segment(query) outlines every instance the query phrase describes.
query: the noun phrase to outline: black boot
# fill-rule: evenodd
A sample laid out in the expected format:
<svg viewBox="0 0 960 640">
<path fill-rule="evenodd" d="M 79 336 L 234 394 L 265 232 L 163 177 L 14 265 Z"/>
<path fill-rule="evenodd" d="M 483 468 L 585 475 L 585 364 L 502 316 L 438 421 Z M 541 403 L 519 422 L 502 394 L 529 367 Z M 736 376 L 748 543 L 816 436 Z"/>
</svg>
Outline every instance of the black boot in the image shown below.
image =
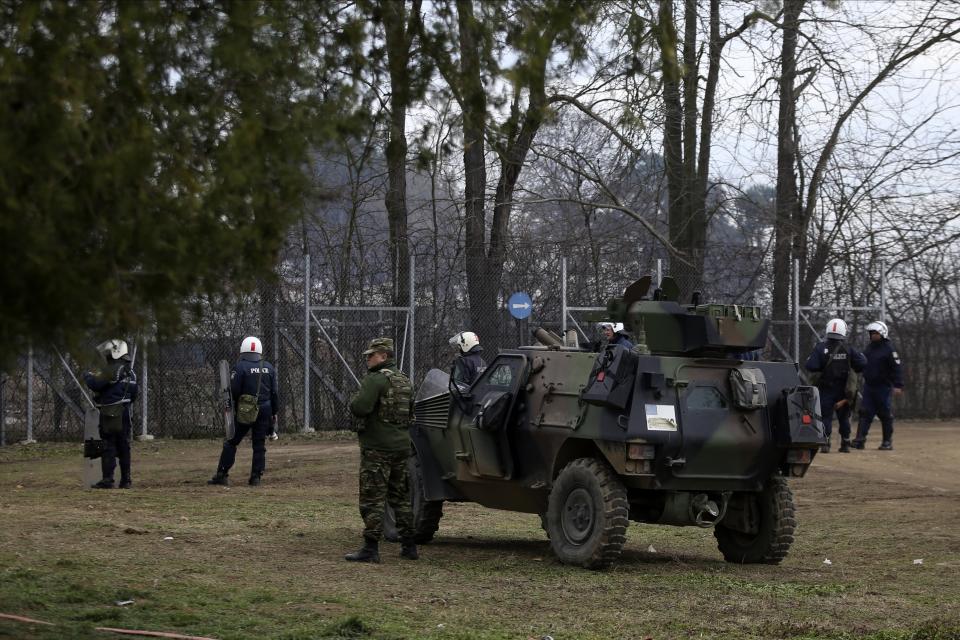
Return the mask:
<svg viewBox="0 0 960 640">
<path fill-rule="evenodd" d="M 848 453 L 850 452 L 851 441 L 843 439 L 840 446 L 838 450 L 839 452 Z"/>
<path fill-rule="evenodd" d="M 415 543 L 411 541 L 403 541 L 400 556 L 403 558 L 410 560 L 417 560 L 419 556 L 417 547 Z"/>
<path fill-rule="evenodd" d="M 852 447 L 853 449 L 862 450 L 865 448 L 865 441 L 861 439 L 855 439 L 852 443 Z"/>
<path fill-rule="evenodd" d="M 219 471 L 206 483 L 209 485 L 216 485 L 229 486 L 229 480 L 227 474 Z"/>
<path fill-rule="evenodd" d="M 247 483 L 251 486 L 259 486 L 261 483 L 261 476 L 259 475 L 251 475 Z"/>
<path fill-rule="evenodd" d="M 132 481 L 129 477 L 125 479 L 121 479 L 121 480 L 118 486 L 121 489 L 128 489 L 132 487 Z"/>
<path fill-rule="evenodd" d="M 892 442 L 888 440 L 884 440 L 878 448 L 878 450 L 884 451 L 888 451 L 893 450 L 892 443 Z"/>
<path fill-rule="evenodd" d="M 343 559 L 353 562 L 358 562 L 379 563 L 380 559 L 378 545 L 378 541 L 374 540 L 365 539 L 363 547 L 359 550 L 345 555 Z"/>
<path fill-rule="evenodd" d="M 831 437 L 826 435 L 826 440 L 824 444 L 820 448 L 820 453 L 829 453 L 831 448 Z"/>
<path fill-rule="evenodd" d="M 114 489 L 114 483 L 113 479 L 109 478 L 105 478 L 92 485 L 92 488 L 101 489 Z"/>
</svg>

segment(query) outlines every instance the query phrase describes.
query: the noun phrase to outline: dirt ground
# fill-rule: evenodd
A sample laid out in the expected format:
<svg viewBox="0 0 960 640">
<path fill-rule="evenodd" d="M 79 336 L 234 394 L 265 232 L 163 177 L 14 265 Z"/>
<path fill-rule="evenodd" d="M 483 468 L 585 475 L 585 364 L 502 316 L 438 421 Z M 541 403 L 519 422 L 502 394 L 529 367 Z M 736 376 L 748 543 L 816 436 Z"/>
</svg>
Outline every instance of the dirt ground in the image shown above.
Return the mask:
<svg viewBox="0 0 960 640">
<path fill-rule="evenodd" d="M 960 631 L 960 422 L 899 422 L 892 452 L 877 451 L 878 433 L 863 452 L 819 454 L 806 478 L 791 481 L 797 504 L 798 532 L 789 556 L 780 566 L 734 565 L 723 562 L 710 530 L 631 524 L 622 559 L 611 571 L 599 573 L 561 565 L 554 559 L 536 516 L 495 511 L 468 504 L 447 505 L 436 540 L 422 547 L 421 561 L 399 560 L 397 545 L 384 544 L 381 566 L 343 563 L 342 554 L 359 546 L 361 525 L 356 506 L 358 449 L 352 437 L 286 437 L 270 446 L 264 486 L 252 488 L 243 483 L 250 456 L 247 444 L 240 450 L 230 489 L 205 485 L 215 466 L 220 443 L 209 441 L 156 441 L 135 444 L 133 490 L 93 491 L 80 488 L 80 445 L 20 445 L 0 449 L 0 612 L 55 623 L 52 627 L 0 619 L 0 638 L 110 637 L 99 626 L 174 632 L 218 638 L 491 638 L 788 638 L 959 639 Z"/>
</svg>

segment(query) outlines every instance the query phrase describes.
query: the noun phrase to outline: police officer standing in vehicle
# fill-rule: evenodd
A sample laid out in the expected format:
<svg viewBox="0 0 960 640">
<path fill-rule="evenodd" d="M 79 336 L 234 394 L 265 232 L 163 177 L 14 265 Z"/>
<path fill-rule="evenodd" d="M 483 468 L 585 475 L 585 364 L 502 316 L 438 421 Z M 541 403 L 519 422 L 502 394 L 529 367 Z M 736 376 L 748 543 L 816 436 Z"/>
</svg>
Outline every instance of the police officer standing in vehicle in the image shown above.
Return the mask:
<svg viewBox="0 0 960 640">
<path fill-rule="evenodd" d="M 469 387 L 486 368 L 486 364 L 481 354 L 483 350 L 479 343 L 479 338 L 474 332 L 466 331 L 457 334 L 450 338 L 449 343 L 457 352 L 457 357 L 454 362 L 453 381 L 461 387 Z"/>
<path fill-rule="evenodd" d="M 397 367 L 394 361 L 394 341 L 389 338 L 376 338 L 370 342 L 364 354 L 368 371 L 361 381 L 360 388 L 352 398 L 349 406 L 352 414 L 361 421 L 358 435 L 361 451 L 359 479 L 359 510 L 364 522 L 364 545 L 360 550 L 344 555 L 347 561 L 380 563 L 379 543 L 383 530 L 383 518 L 385 503 L 393 508 L 402 545 L 400 556 L 410 560 L 418 560 L 418 551 L 414 541 L 413 516 L 410 500 L 408 465 L 411 444 L 408 430 L 411 418 L 412 385 L 409 380 Z"/>
<path fill-rule="evenodd" d="M 866 438 L 875 415 L 879 417 L 882 428 L 882 442 L 879 449 L 885 451 L 892 450 L 893 418 L 891 406 L 892 396 L 902 394 L 903 384 L 901 360 L 896 348 L 888 338 L 888 327 L 883 321 L 876 321 L 867 325 L 866 330 L 871 340 L 864 350 L 867 362 L 863 374 L 864 382 L 858 430 L 853 445 L 855 449 L 864 449 Z"/>
<path fill-rule="evenodd" d="M 598 324 L 601 334 L 601 338 L 598 342 L 598 347 L 595 351 L 603 351 L 606 346 L 613 345 L 620 345 L 628 349 L 632 349 L 634 345 L 625 332 L 624 327 L 622 323 L 602 322 Z"/>
<path fill-rule="evenodd" d="M 274 437 L 279 409 L 279 402 L 275 368 L 262 358 L 263 344 L 257 337 L 249 336 L 242 341 L 239 360 L 231 372 L 231 393 L 234 410 L 234 425 L 233 436 L 224 442 L 216 473 L 207 483 L 211 485 L 229 485 L 228 474 L 235 461 L 237 447 L 246 435 L 250 431 L 253 452 L 249 486 L 259 486 L 265 469 L 266 449 L 265 442 L 267 437 Z"/>
<path fill-rule="evenodd" d="M 110 489 L 114 487 L 114 474 L 118 458 L 121 474 L 119 488 L 124 489 L 131 488 L 131 440 L 132 428 L 130 416 L 130 404 L 136 399 L 138 390 L 136 377 L 132 369 L 127 343 L 118 339 L 111 339 L 97 346 L 97 350 L 101 352 L 106 362 L 105 369 L 84 373 L 85 384 L 92 390 L 100 412 L 99 433 L 104 446 L 101 458 L 102 479 L 92 486 L 99 489 Z"/>
<path fill-rule="evenodd" d="M 806 361 L 805 366 L 808 371 L 821 373 L 816 385 L 819 391 L 821 412 L 821 417 L 825 428 L 826 442 L 821 448 L 821 453 L 829 453 L 831 446 L 832 422 L 835 409 L 839 409 L 847 402 L 846 395 L 848 377 L 862 371 L 867 363 L 863 354 L 845 343 L 848 330 L 846 322 L 839 318 L 829 320 L 826 326 L 826 341 L 818 342 Z M 850 425 L 848 420 L 839 420 L 841 441 L 839 451 L 845 453 L 850 451 Z"/>
</svg>

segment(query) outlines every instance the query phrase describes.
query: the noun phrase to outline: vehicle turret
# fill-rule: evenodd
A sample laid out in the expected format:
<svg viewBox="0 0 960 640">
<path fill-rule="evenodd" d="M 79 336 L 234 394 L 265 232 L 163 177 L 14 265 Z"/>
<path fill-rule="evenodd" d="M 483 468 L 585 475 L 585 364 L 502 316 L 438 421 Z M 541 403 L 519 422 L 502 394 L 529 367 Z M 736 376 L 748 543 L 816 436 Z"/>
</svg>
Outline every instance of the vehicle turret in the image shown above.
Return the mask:
<svg viewBox="0 0 960 640">
<path fill-rule="evenodd" d="M 761 318 L 759 306 L 727 304 L 699 304 L 699 295 L 695 293 L 691 304 L 678 303 L 679 288 L 670 277 L 664 278 L 660 287 L 650 292 L 651 278 L 646 276 L 627 287 L 623 296 L 610 299 L 605 316 L 624 323 L 640 350 L 655 355 L 716 356 L 764 348 L 769 330 L 769 320 Z"/>
</svg>

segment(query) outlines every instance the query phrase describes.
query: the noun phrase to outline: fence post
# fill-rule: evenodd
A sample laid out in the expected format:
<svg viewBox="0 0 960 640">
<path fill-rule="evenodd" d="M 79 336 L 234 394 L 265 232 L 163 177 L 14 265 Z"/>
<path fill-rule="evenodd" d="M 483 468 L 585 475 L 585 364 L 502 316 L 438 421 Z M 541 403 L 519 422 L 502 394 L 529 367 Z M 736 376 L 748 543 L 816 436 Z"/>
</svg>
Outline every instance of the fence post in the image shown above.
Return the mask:
<svg viewBox="0 0 960 640">
<path fill-rule="evenodd" d="M 5 399 L 4 394 L 7 378 L 6 373 L 0 370 L 0 447 L 6 446 L 6 435 L 5 428 L 6 424 Z"/>
<path fill-rule="evenodd" d="M 799 259 L 795 258 L 793 262 L 793 276 L 792 280 L 793 290 L 793 315 L 794 327 L 793 336 L 794 346 L 793 350 L 794 354 L 794 361 L 799 363 L 799 351 L 800 307 L 799 284 Z"/>
<path fill-rule="evenodd" d="M 301 431 L 305 433 L 313 432 L 315 430 L 311 427 L 310 376 L 310 357 L 311 353 L 310 334 L 310 292 L 311 288 L 310 257 L 309 253 L 304 253 L 304 293 L 305 297 L 304 304 L 304 423 Z"/>
<path fill-rule="evenodd" d="M 409 260 L 409 307 L 410 329 L 410 343 L 409 352 L 410 356 L 409 363 L 410 379 L 415 381 L 415 343 L 416 339 L 415 322 L 415 256 L 411 252 Z"/>
<path fill-rule="evenodd" d="M 153 440 L 154 436 L 148 433 L 149 394 L 148 365 L 148 343 L 145 338 L 142 349 L 141 364 L 142 368 L 140 401 L 141 405 L 141 434 L 138 440 Z"/>
<path fill-rule="evenodd" d="M 561 335 L 566 341 L 567 321 L 567 264 L 566 257 L 561 257 Z"/>
<path fill-rule="evenodd" d="M 885 284 L 886 280 L 885 271 L 885 263 L 881 260 L 880 267 L 880 319 L 882 322 L 886 322 L 886 299 Z"/>
<path fill-rule="evenodd" d="M 31 341 L 28 345 L 27 372 L 27 427 L 26 438 L 23 444 L 30 444 L 35 442 L 33 435 L 33 401 L 34 353 Z"/>
</svg>

